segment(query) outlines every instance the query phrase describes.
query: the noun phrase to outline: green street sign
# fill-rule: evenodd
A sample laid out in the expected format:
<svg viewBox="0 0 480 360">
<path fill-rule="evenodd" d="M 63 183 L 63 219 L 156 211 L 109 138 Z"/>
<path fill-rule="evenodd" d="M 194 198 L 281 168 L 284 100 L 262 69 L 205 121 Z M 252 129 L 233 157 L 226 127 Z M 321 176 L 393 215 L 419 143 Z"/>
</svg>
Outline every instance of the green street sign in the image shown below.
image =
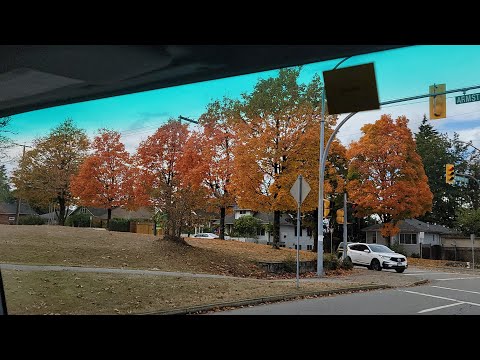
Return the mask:
<svg viewBox="0 0 480 360">
<path fill-rule="evenodd" d="M 475 93 L 477 94 L 474 94 L 458 96 L 455 97 L 456 104 L 470 103 L 471 102 L 480 101 L 480 93 Z"/>
</svg>

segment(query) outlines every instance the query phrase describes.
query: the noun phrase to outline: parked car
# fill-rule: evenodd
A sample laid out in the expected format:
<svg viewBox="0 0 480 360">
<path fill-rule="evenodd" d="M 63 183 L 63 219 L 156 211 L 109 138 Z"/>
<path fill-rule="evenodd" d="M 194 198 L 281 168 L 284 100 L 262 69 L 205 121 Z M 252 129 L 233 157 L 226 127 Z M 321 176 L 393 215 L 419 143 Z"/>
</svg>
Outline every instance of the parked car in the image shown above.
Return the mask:
<svg viewBox="0 0 480 360">
<path fill-rule="evenodd" d="M 399 273 L 403 273 L 408 266 L 406 257 L 404 255 L 396 253 L 386 246 L 378 244 L 354 243 L 347 243 L 347 258 L 349 258 L 354 265 L 365 266 L 369 269 L 380 271 L 383 269 L 394 269 Z M 343 252 L 343 245 L 341 242 L 336 252 L 340 258 Z"/>
<path fill-rule="evenodd" d="M 198 233 L 193 236 L 195 238 L 216 239 L 220 237 L 219 236 L 213 233 Z"/>
</svg>

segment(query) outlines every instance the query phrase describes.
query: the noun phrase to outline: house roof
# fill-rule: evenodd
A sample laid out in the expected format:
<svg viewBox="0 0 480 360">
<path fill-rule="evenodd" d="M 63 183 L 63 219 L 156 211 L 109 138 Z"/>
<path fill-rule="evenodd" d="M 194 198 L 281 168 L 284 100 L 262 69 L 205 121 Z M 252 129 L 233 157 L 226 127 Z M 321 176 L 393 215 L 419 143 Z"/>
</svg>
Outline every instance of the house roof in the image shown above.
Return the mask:
<svg viewBox="0 0 480 360">
<path fill-rule="evenodd" d="M 453 234 L 458 233 L 454 230 L 441 225 L 432 224 L 426 223 L 416 219 L 406 219 L 399 222 L 398 226 L 401 232 L 422 232 L 444 234 Z M 380 230 L 383 226 L 383 224 L 375 224 L 360 230 L 365 232 L 370 231 L 375 231 Z"/>
<path fill-rule="evenodd" d="M 135 211 L 131 211 L 121 208 L 116 208 L 112 210 L 112 214 L 111 216 L 112 218 L 133 219 L 151 219 L 153 216 L 153 212 L 144 207 L 142 207 Z"/>
<path fill-rule="evenodd" d="M 0 214 L 16 214 L 16 210 L 17 204 L 15 203 L 9 203 L 4 202 L 0 203 Z M 19 214 L 26 215 L 39 215 L 35 211 L 31 209 L 30 205 L 27 203 L 22 202 L 19 210 Z"/>
<path fill-rule="evenodd" d="M 146 208 L 142 207 L 135 211 L 131 211 L 121 208 L 116 208 L 112 209 L 111 218 L 134 219 L 151 219 L 153 215 L 151 211 Z M 108 216 L 108 211 L 107 209 L 91 207 L 79 207 L 73 212 L 76 213 L 82 208 L 85 208 L 94 216 L 99 218 L 103 220 L 107 220 Z"/>
</svg>

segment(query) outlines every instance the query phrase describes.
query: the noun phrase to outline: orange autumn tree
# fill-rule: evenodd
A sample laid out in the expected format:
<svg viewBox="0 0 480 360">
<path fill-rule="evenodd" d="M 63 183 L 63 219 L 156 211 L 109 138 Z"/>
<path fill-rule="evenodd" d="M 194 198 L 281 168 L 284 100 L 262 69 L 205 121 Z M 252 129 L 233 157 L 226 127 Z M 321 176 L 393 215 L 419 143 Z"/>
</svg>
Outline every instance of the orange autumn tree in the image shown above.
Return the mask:
<svg viewBox="0 0 480 360">
<path fill-rule="evenodd" d="M 390 115 L 383 115 L 373 124 L 366 124 L 362 128 L 363 135 L 360 140 L 351 144 L 346 156 L 350 159 L 348 189 L 349 197 L 356 205 L 357 216 L 367 216 L 377 214 L 384 225 L 382 229 L 382 236 L 387 237 L 389 245 L 391 237 L 399 232 L 397 225 L 398 221 L 423 215 L 432 208 L 433 195 L 430 190 L 422 161 L 416 150 L 416 144 L 413 138 L 411 130 L 407 127 L 408 119 L 404 116 L 400 116 L 394 122 Z"/>
<path fill-rule="evenodd" d="M 181 232 L 191 217 L 191 213 L 203 200 L 203 193 L 194 189 L 184 174 L 186 160 L 185 146 L 189 141 L 191 134 L 187 126 L 171 118 L 167 123 L 162 126 L 153 134 L 140 144 L 134 157 L 134 166 L 132 170 L 132 176 L 134 180 L 131 186 L 130 194 L 134 201 L 134 206 L 148 206 L 154 208 L 157 212 L 157 221 L 161 221 L 164 229 L 164 239 L 186 244 L 180 237 Z"/>
<path fill-rule="evenodd" d="M 112 130 L 100 129 L 91 146 L 93 153 L 85 159 L 81 166 L 77 175 L 72 177 L 70 187 L 72 195 L 77 198 L 80 205 L 98 207 L 107 209 L 108 213 L 107 224 L 108 229 L 111 216 L 112 208 L 128 204 L 125 186 L 130 163 L 130 155 L 125 149 L 124 145 L 120 140 L 120 133 Z"/>
<path fill-rule="evenodd" d="M 298 84 L 300 68 L 279 70 L 278 76 L 259 81 L 251 94 L 244 94 L 235 128 L 237 137 L 234 154 L 235 171 L 232 177 L 232 185 L 239 205 L 257 211 L 273 212 L 273 247 L 278 249 L 281 211 L 296 210 L 296 204 L 290 193 L 290 189 L 299 174 L 305 176 L 313 191 L 307 198 L 302 208 L 305 211 L 314 210 L 318 204 L 319 121 L 320 117 L 322 85 L 317 75 L 309 84 Z M 328 117 L 327 124 L 334 124 L 336 118 Z"/>
<path fill-rule="evenodd" d="M 192 185 L 197 184 L 202 186 L 207 191 L 210 208 L 216 209 L 220 209 L 220 230 L 219 235 L 220 239 L 224 239 L 225 229 L 225 217 L 227 207 L 234 204 L 234 198 L 230 190 L 230 181 L 233 171 L 233 152 L 235 141 L 235 135 L 233 127 L 233 122 L 236 102 L 225 97 L 222 101 L 215 101 L 209 104 L 205 113 L 199 118 L 199 122 L 203 127 L 203 131 L 190 138 L 191 141 L 186 145 L 190 153 L 190 157 L 185 157 L 189 160 L 185 164 L 185 173 L 192 182 Z"/>
</svg>

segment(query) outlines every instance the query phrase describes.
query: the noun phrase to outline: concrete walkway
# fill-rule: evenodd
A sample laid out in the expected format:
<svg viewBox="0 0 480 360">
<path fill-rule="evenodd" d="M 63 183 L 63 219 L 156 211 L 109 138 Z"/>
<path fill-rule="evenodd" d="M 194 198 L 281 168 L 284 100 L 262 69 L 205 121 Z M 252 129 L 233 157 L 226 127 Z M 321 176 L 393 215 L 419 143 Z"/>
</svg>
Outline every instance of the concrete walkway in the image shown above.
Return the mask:
<svg viewBox="0 0 480 360">
<path fill-rule="evenodd" d="M 0 263 L 0 268 L 7 270 L 30 271 L 63 271 L 76 272 L 99 273 L 110 273 L 117 274 L 138 275 L 164 276 L 181 277 L 212 278 L 242 279 L 245 280 L 260 280 L 262 279 L 257 279 L 211 274 L 196 273 L 176 272 L 171 272 L 152 270 L 129 269 L 119 268 L 106 268 L 71 266 L 36 265 L 11 264 L 9 263 Z"/>
</svg>

